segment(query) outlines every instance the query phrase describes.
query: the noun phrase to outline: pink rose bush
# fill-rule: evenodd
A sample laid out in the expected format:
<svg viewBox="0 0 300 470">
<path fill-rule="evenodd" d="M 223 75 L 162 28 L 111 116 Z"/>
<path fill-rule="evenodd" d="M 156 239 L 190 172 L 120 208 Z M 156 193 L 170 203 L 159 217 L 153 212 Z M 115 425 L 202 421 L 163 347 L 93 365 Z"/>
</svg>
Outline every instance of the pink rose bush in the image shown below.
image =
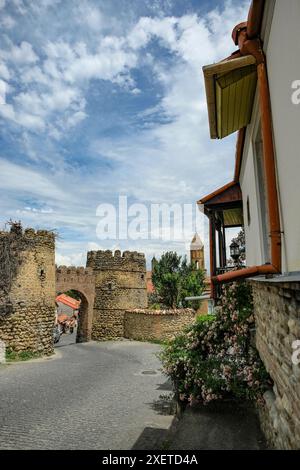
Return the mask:
<svg viewBox="0 0 300 470">
<path fill-rule="evenodd" d="M 180 400 L 187 401 L 192 405 L 196 403 L 207 403 L 217 399 L 232 398 L 255 400 L 261 404 L 263 394 L 271 384 L 269 377 L 256 350 L 251 344 L 251 332 L 254 328 L 254 321 L 252 295 L 250 285 L 243 281 L 230 284 L 223 287 L 221 299 L 213 315 L 200 316 L 195 323 L 172 341 L 160 355 L 163 365 L 164 373 L 172 379 Z"/>
</svg>

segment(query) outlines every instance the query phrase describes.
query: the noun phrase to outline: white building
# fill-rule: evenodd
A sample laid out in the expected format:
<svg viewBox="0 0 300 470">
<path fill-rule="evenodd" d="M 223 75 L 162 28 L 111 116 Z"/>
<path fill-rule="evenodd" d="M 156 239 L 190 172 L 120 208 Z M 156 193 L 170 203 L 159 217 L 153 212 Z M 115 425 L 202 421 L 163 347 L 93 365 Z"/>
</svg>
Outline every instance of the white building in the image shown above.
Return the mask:
<svg viewBox="0 0 300 470">
<path fill-rule="evenodd" d="M 299 215 L 300 189 L 299 179 L 300 173 L 300 151 L 298 142 L 300 127 L 300 47 L 299 32 L 300 2 L 296 0 L 278 1 L 279 0 L 253 1 L 252 13 L 252 34 L 248 39 L 246 23 L 241 23 L 234 31 L 236 44 L 240 46 L 239 51 L 220 63 L 204 67 L 211 137 L 220 138 L 239 130 L 234 180 L 224 187 L 201 199 L 198 203 L 203 205 L 206 213 L 214 219 L 214 225 L 220 221 L 222 227 L 244 225 L 246 241 L 246 263 L 249 268 L 239 273 L 219 275 L 217 281 L 225 280 L 242 276 L 246 277 L 262 274 L 300 275 L 300 219 Z M 216 276 L 218 272 L 216 264 L 211 266 L 212 276 Z M 211 203 L 215 203 L 217 209 L 211 209 Z M 212 246 L 216 243 L 211 239 Z"/>
<path fill-rule="evenodd" d="M 266 406 L 261 414 L 262 426 L 270 443 L 278 448 L 291 449 L 300 449 L 300 364 L 292 360 L 296 340 L 300 340 L 300 153 L 299 145 L 300 129 L 300 41 L 299 36 L 300 0 L 252 0 L 247 22 L 238 25 L 234 28 L 232 36 L 238 49 L 229 57 L 218 63 L 203 67 L 205 81 L 211 138 L 222 138 L 238 130 L 235 167 L 233 180 L 197 202 L 210 220 L 210 268 L 214 298 L 218 293 L 217 286 L 222 283 L 249 277 L 253 286 L 254 306 L 256 321 L 256 345 L 262 359 L 274 382 L 274 389 L 266 394 Z M 225 243 L 226 228 L 243 225 L 245 229 L 247 267 L 239 270 L 226 269 Z"/>
</svg>

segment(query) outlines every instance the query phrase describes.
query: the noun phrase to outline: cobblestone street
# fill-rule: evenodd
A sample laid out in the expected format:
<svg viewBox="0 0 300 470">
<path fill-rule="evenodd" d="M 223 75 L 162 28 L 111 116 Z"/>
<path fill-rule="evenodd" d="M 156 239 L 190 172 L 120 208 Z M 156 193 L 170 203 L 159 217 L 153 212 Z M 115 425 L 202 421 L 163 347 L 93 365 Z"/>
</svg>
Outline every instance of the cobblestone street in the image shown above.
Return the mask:
<svg viewBox="0 0 300 470">
<path fill-rule="evenodd" d="M 171 425 L 172 415 L 164 413 L 159 406 L 160 396 L 170 394 L 170 388 L 160 370 L 160 363 L 155 354 L 161 348 L 153 344 L 125 341 L 115 341 L 99 343 L 69 344 L 67 339 L 56 348 L 56 357 L 26 363 L 4 365 L 0 365 L 0 449 L 130 449 L 145 436 L 151 446 L 150 435 L 154 439 Z"/>
</svg>

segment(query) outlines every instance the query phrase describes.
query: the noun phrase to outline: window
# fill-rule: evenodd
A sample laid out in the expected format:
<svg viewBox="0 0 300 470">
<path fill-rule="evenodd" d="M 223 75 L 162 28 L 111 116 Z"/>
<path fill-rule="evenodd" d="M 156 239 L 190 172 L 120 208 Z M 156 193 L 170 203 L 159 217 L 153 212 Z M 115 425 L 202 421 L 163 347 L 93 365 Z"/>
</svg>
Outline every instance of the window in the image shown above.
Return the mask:
<svg viewBox="0 0 300 470">
<path fill-rule="evenodd" d="M 247 196 L 247 222 L 249 227 L 251 223 L 250 203 L 249 200 L 249 196 Z"/>
<path fill-rule="evenodd" d="M 39 267 L 38 270 L 38 275 L 41 280 L 44 281 L 46 277 L 46 272 L 44 268 L 43 267 Z"/>
<path fill-rule="evenodd" d="M 269 222 L 268 207 L 266 195 L 265 173 L 263 155 L 263 147 L 261 131 L 261 127 L 259 126 L 255 142 L 255 159 L 256 175 L 257 187 L 260 224 L 261 241 L 262 255 L 264 263 L 270 262 L 270 251 L 269 228 Z"/>
</svg>

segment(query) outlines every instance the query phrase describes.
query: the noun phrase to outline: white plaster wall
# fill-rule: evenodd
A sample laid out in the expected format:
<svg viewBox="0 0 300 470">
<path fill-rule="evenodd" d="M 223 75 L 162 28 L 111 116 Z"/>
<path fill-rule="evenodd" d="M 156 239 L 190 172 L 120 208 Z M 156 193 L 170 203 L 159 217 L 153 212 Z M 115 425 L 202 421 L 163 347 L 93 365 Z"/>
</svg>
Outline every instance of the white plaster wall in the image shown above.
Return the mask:
<svg viewBox="0 0 300 470">
<path fill-rule="evenodd" d="M 291 97 L 293 91 L 291 85 L 294 80 L 300 80 L 300 0 L 276 0 L 266 53 L 271 100 L 273 125 L 275 143 L 281 211 L 283 235 L 283 271 L 300 271 L 300 104 L 296 105 L 292 103 Z"/>
<path fill-rule="evenodd" d="M 240 178 L 240 182 L 243 198 L 243 203 L 244 223 L 246 243 L 246 262 L 247 266 L 261 265 L 263 262 L 262 246 L 261 245 L 259 209 L 258 202 L 258 195 L 256 189 L 256 182 L 253 151 L 251 140 L 253 130 L 254 122 L 249 126 L 248 126 L 244 149 Z M 251 222 L 249 226 L 247 219 L 247 197 L 249 197 Z"/>
<path fill-rule="evenodd" d="M 300 0 L 267 0 L 262 34 L 267 62 L 271 101 L 278 183 L 278 187 L 282 229 L 282 272 L 300 271 L 300 105 L 292 104 L 292 82 L 300 79 Z M 243 196 L 246 243 L 246 261 L 248 266 L 261 264 L 265 261 L 261 237 L 260 210 L 253 152 L 253 144 L 259 120 L 258 98 L 256 94 L 251 123 L 247 128 L 240 179 Z M 247 216 L 246 211 L 247 195 L 249 195 L 251 215 L 251 225 L 247 227 Z"/>
</svg>

